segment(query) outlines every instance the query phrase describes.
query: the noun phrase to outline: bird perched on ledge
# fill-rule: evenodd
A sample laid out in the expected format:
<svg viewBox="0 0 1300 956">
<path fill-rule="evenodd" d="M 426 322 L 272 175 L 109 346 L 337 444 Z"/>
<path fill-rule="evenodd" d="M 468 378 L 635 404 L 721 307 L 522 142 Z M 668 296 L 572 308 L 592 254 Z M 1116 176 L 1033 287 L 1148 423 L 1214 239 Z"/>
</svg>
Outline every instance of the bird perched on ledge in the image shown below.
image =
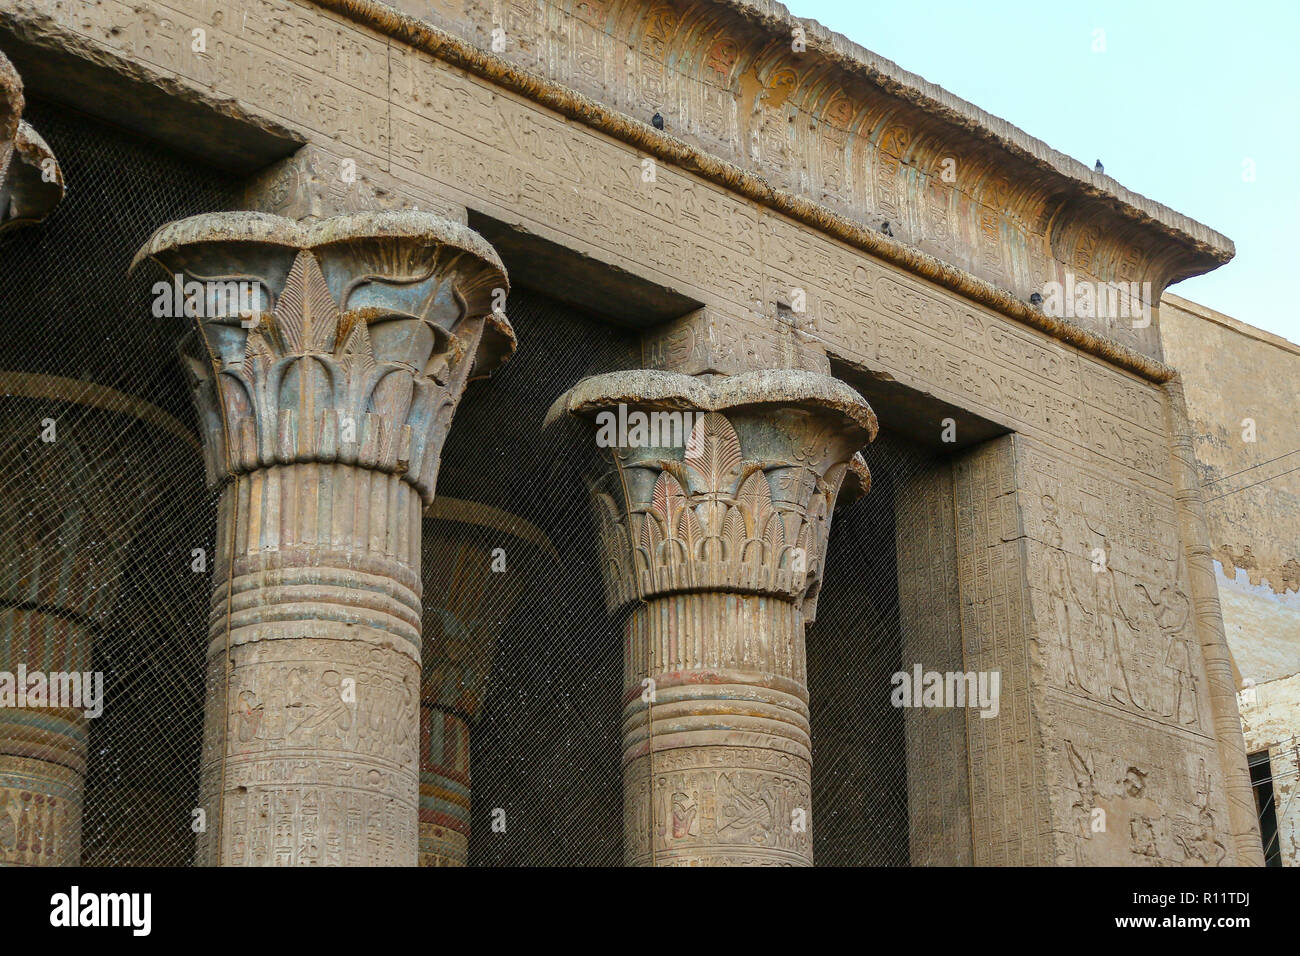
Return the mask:
<svg viewBox="0 0 1300 956">
<path fill-rule="evenodd" d="M 1094 171 L 1098 173 L 1104 173 L 1104 168 L 1102 163 L 1099 158 L 1095 164 Z"/>
<path fill-rule="evenodd" d="M 651 121 L 654 128 L 658 130 L 664 130 L 664 118 L 660 113 L 656 112 L 653 116 Z"/>
</svg>

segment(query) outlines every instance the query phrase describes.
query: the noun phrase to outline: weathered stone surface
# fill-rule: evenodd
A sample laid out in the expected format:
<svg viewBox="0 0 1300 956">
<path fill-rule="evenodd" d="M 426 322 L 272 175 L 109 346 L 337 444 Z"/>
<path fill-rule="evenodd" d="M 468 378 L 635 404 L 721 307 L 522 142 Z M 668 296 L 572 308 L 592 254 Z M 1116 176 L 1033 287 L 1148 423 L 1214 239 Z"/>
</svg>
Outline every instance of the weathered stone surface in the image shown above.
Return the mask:
<svg viewBox="0 0 1300 956">
<path fill-rule="evenodd" d="M 432 212 L 463 225 L 466 220 L 466 209 L 436 194 L 416 191 L 384 172 L 364 164 L 358 169 L 355 157 L 339 156 L 338 149 L 310 143 L 288 157 L 259 172 L 246 188 L 246 208 L 297 220 L 311 219 L 392 209 L 412 209 Z"/>
<path fill-rule="evenodd" d="M 195 54 L 168 7 L 145 25 L 115 0 L 98 5 L 92 18 L 68 24 L 60 0 L 21 0 L 7 19 L 18 28 L 54 45 L 73 40 L 154 71 L 159 82 L 188 84 L 199 98 L 213 87 L 227 91 L 257 115 L 271 115 L 355 155 L 358 169 L 377 165 L 417 192 L 429 188 L 457 203 L 478 208 L 710 304 L 728 302 L 728 310 L 763 311 L 755 265 L 794 272 L 815 315 L 862 308 L 854 264 L 863 250 L 978 302 L 1070 344 L 1160 379 L 1170 371 L 1150 356 L 1068 321 L 1050 319 L 1023 300 L 1043 283 L 1037 277 L 1020 297 L 828 208 L 774 188 L 766 181 L 562 86 L 538 81 L 452 37 L 397 16 L 383 4 L 342 4 L 346 12 L 371 11 L 374 23 L 418 47 L 398 46 L 309 5 L 251 2 L 234 33 L 211 0 L 182 0 L 184 20 L 202 23 L 218 55 Z M 842 242 L 854 247 L 843 280 L 854 277 L 846 304 L 821 279 L 846 250 Z M 1182 226 L 1203 233 L 1191 246 L 1211 250 L 1210 259 L 1227 254 L 1226 240 L 1187 219 Z M 286 48 L 278 42 L 279 23 L 290 17 L 299 43 Z M 1083 260 L 1089 261 L 1108 232 L 1088 228 Z M 658 158 L 657 177 L 646 180 L 641 149 Z M 1178 239 L 1158 268 L 1167 267 L 1189 248 Z M 566 115 L 621 139 L 619 144 L 564 120 Z M 1106 252 L 1106 262 L 1127 262 L 1136 249 Z M 428 56 L 430 51 L 472 74 L 467 76 Z M 390 117 L 382 132 L 371 120 L 376 114 Z M 758 223 L 779 234 L 763 238 Z M 1149 334 L 1120 327 L 1110 333 Z M 368 92 L 388 86 L 390 96 Z"/>
<path fill-rule="evenodd" d="M 1216 615 L 1188 566 L 1196 557 L 1184 544 L 1189 533 L 1182 512 L 1149 492 L 1056 456 L 1017 436 L 991 443 L 955 463 L 959 577 L 967 669 L 1001 672 L 1002 712 L 996 720 L 969 719 L 975 863 L 1147 863 L 1209 865 L 1258 862 L 1258 839 L 1240 743 L 1230 750 L 1236 708 L 1224 693 L 1222 668 L 1190 636 L 1211 630 Z"/>
<path fill-rule="evenodd" d="M 596 446 L 602 450 L 592 486 L 609 610 L 626 614 L 623 731 L 625 858 L 632 865 L 811 865 L 811 741 L 809 735 L 804 623 L 814 620 L 830 521 L 841 485 L 850 469 L 866 470 L 856 452 L 876 435 L 875 415 L 859 395 L 835 379 L 799 371 L 755 372 L 712 380 L 674 373 L 634 371 L 587 378 L 553 405 L 547 420 L 554 425 L 568 415 L 597 421 Z M 620 410 L 628 416 L 658 413 L 672 434 L 601 433 Z"/>
<path fill-rule="evenodd" d="M 0 50 L 0 232 L 42 220 L 51 212 L 64 195 L 63 173 L 50 148 L 35 130 L 21 118 L 24 104 L 22 80 L 4 53 Z"/>
<path fill-rule="evenodd" d="M 1278 832 L 1274 847 L 1285 865 L 1300 865 L 1300 803 L 1293 800 L 1297 770 L 1296 741 L 1300 733 L 1300 713 L 1295 688 L 1300 666 L 1300 495 L 1296 450 L 1300 445 L 1300 415 L 1294 403 L 1282 398 L 1300 375 L 1300 346 L 1192 302 L 1167 295 L 1162 303 L 1162 334 L 1167 352 L 1178 364 L 1194 439 L 1190 467 L 1203 490 L 1210 548 L 1230 657 L 1231 682 L 1238 694 L 1246 752 L 1268 755 Z"/>
<path fill-rule="evenodd" d="M 1273 593 L 1276 606 L 1283 608 L 1300 593 L 1300 476 L 1293 453 L 1300 445 L 1300 408 L 1284 398 L 1288 387 L 1300 374 L 1300 346 L 1183 299 L 1167 295 L 1161 307 L 1165 348 L 1179 365 L 1194 435 L 1197 475 L 1204 486 L 1214 559 L 1227 577 Z M 1243 674 L 1259 680 L 1300 669 L 1300 648 L 1292 648 L 1291 659 L 1273 673 Z M 1300 611 L 1292 611 L 1296 625 L 1300 627 Z"/>
<path fill-rule="evenodd" d="M 433 498 L 441 448 L 469 374 L 489 372 L 511 353 L 514 334 L 493 301 L 504 301 L 506 277 L 491 247 L 467 228 L 429 214 L 402 212 L 333 217 L 306 224 L 258 213 L 218 214 L 167 224 L 139 253 L 191 279 L 236 279 L 256 284 L 255 307 L 241 315 L 224 302 L 199 314 L 186 357 L 201 421 L 210 483 L 223 484 L 212 605 L 201 798 L 211 824 L 198 838 L 199 863 L 235 865 L 415 864 L 417 833 L 421 634 L 421 511 Z"/>
<path fill-rule="evenodd" d="M 899 606 L 903 672 L 911 672 L 919 663 L 924 671 L 943 673 L 965 671 L 961 626 L 961 595 L 958 578 L 953 467 L 945 460 L 913 476 L 895 495 Z M 909 858 L 912 865 L 971 865 L 972 859 L 970 778 L 967 753 L 968 720 L 966 708 L 933 709 L 910 707 L 903 716 L 906 742 Z"/>
<path fill-rule="evenodd" d="M 729 187 L 751 169 L 762 178 L 762 192 L 782 189 L 870 227 L 882 247 L 914 248 L 1026 300 L 1046 282 L 1072 272 L 1094 281 L 1152 281 L 1155 301 L 1167 283 L 1214 267 L 1232 257 L 1233 245 L 1220 234 L 1141 195 L 813 21 L 792 16 L 781 3 L 745 0 L 711 3 L 604 0 L 516 5 L 492 14 L 474 0 L 397 0 L 394 6 L 496 55 L 481 65 L 481 72 L 501 81 L 517 68 L 521 86 L 538 75 L 610 107 L 640 130 L 644 145 L 688 146 L 726 162 Z M 366 0 L 321 0 L 321 4 L 361 22 L 449 54 L 447 38 L 412 26 Z M 1104 321 L 1087 325 L 1159 358 L 1156 329 L 1138 329 Z M 653 132 L 647 121 L 658 111 L 665 119 L 664 133 Z"/>
</svg>

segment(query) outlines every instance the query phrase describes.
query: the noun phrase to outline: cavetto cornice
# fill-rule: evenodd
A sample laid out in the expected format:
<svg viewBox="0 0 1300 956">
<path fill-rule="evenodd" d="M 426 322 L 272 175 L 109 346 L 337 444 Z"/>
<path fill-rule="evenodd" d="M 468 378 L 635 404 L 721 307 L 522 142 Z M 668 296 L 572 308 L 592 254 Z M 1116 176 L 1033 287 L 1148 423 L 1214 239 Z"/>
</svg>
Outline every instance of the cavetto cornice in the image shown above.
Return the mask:
<svg viewBox="0 0 1300 956">
<path fill-rule="evenodd" d="M 785 40 L 797 26 L 804 29 L 808 49 L 846 72 L 862 76 L 882 91 L 914 105 L 944 125 L 968 133 L 1007 153 L 1009 159 L 1039 169 L 1047 178 L 1063 180 L 1053 184 L 1057 191 L 1072 190 L 1078 198 L 1102 201 L 1121 217 L 1187 248 L 1188 254 L 1200 254 L 1215 266 L 1230 261 L 1236 250 L 1230 238 L 1171 208 L 1122 186 L 1118 181 L 1057 150 L 1023 130 L 882 57 L 812 19 L 795 17 L 784 4 L 770 0 L 703 0 L 739 12 L 760 29 Z"/>
<path fill-rule="evenodd" d="M 760 77 L 774 78 L 771 57 L 784 56 L 793 24 L 804 25 L 816 65 L 807 78 L 779 95 L 791 99 L 802 89 L 800 110 L 817 120 L 833 142 L 835 133 L 859 135 L 889 163 L 908 165 L 933 187 L 941 159 L 957 152 L 968 179 L 961 198 L 998 243 L 1005 227 L 1020 234 L 1029 250 L 1026 261 L 987 269 L 979 248 L 937 248 L 924 236 L 898 236 L 899 222 L 887 234 L 869 212 L 822 192 L 818 202 L 798 190 L 774 185 L 766 167 L 725 158 L 726 149 L 703 148 L 561 82 L 543 76 L 456 34 L 376 0 L 308 0 L 758 203 L 1155 383 L 1167 381 L 1174 371 L 1161 361 L 1157 329 L 1104 328 L 1046 314 L 1028 300 L 1044 283 L 1072 273 L 1099 281 L 1151 282 L 1153 303 L 1168 283 L 1215 268 L 1235 254 L 1231 241 L 1201 224 L 1127 190 L 1022 132 L 817 25 L 791 17 L 784 7 L 719 1 L 670 8 L 677 20 L 689 14 L 703 19 L 693 26 L 682 21 L 671 29 L 674 49 L 663 53 L 680 70 L 702 70 L 713 61 L 720 88 L 735 84 L 743 59 Z M 602 16 L 640 44 L 659 28 L 649 14 L 671 7 L 632 0 L 610 0 Z"/>
</svg>

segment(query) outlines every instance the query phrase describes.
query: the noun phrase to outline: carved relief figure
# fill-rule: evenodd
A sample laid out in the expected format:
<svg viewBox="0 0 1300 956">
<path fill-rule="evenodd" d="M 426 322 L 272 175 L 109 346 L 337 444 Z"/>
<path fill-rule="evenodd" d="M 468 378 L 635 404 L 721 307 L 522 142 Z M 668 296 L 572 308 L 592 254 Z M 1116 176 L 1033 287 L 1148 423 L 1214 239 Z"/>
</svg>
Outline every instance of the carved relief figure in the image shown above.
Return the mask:
<svg viewBox="0 0 1300 956">
<path fill-rule="evenodd" d="M 690 836 L 698 836 L 699 832 L 698 811 L 698 793 L 689 794 L 674 789 L 672 797 L 672 835 L 675 840 Z"/>
<path fill-rule="evenodd" d="M 1159 858 L 1160 854 L 1157 847 L 1155 830 L 1151 819 L 1141 814 L 1130 819 L 1130 835 L 1132 852 L 1144 857 Z"/>
<path fill-rule="evenodd" d="M 1193 803 L 1197 808 L 1197 818 L 1195 822 L 1180 827 L 1174 838 L 1188 860 L 1197 860 L 1208 866 L 1219 866 L 1227 856 L 1227 849 L 1219 837 L 1211 805 L 1212 779 L 1204 758 L 1199 758 Z"/>
<path fill-rule="evenodd" d="M 1071 689 L 1078 688 L 1090 694 L 1096 694 L 1096 684 L 1089 656 L 1084 653 L 1082 668 L 1076 656 L 1075 639 L 1080 621 L 1091 617 L 1091 613 L 1078 595 L 1067 562 L 1067 556 L 1063 549 L 1063 534 L 1058 521 L 1056 501 L 1047 493 L 1041 499 L 1047 515 L 1046 535 L 1048 548 L 1045 574 L 1047 591 L 1051 595 L 1053 622 L 1060 644 L 1060 658 L 1065 669 L 1064 680 L 1065 686 Z"/>
<path fill-rule="evenodd" d="M 1066 739 L 1065 748 L 1075 781 L 1076 797 L 1071 806 L 1076 828 L 1076 840 L 1090 840 L 1092 836 L 1092 815 L 1097 806 L 1098 791 L 1096 787 L 1093 763 L 1091 756 L 1084 756 L 1072 741 Z M 1082 859 L 1082 847 L 1077 851 Z"/>
<path fill-rule="evenodd" d="M 720 836 L 738 835 L 747 842 L 751 842 L 757 845 L 767 845 L 769 836 L 776 823 L 776 804 L 769 781 L 757 779 L 747 783 L 743 774 L 720 774 L 718 781 L 718 831 Z"/>
<path fill-rule="evenodd" d="M 1096 648 L 1102 657 L 1109 698 L 1123 705 L 1130 705 L 1142 711 L 1150 709 L 1141 695 L 1133 689 L 1141 684 L 1133 679 L 1131 659 L 1134 655 L 1134 637 L 1140 629 L 1131 618 L 1117 592 L 1115 575 L 1108 563 L 1094 570 L 1095 598 L 1093 621 Z M 1109 553 L 1109 547 L 1103 546 L 1104 552 Z"/>
<path fill-rule="evenodd" d="M 1179 587 L 1138 584 L 1152 605 L 1155 621 L 1166 642 L 1163 663 L 1169 677 L 1160 714 L 1182 725 L 1200 729 L 1200 700 L 1196 662 L 1200 650 L 1185 629 L 1190 619 L 1191 601 Z"/>
</svg>

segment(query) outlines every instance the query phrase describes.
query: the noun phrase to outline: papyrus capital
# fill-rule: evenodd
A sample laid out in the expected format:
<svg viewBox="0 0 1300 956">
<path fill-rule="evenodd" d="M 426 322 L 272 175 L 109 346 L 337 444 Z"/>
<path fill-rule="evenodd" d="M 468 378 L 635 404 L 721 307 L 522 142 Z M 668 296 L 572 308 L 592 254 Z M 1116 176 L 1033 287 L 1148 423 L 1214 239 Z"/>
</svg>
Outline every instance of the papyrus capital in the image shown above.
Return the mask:
<svg viewBox="0 0 1300 956">
<path fill-rule="evenodd" d="M 507 359 L 514 348 L 513 330 L 501 310 L 509 286 L 505 271 L 492 247 L 468 228 L 428 213 L 407 211 L 343 216 L 303 224 L 263 213 L 211 214 L 178 221 L 160 228 L 135 258 L 152 259 L 187 282 L 175 294 L 161 282 L 154 291 L 196 321 L 195 335 L 184 350 L 202 420 L 210 482 L 268 466 L 307 462 L 347 464 L 402 476 L 427 502 L 432 499 L 442 446 L 464 387 L 472 375 L 488 373 Z"/>
<path fill-rule="evenodd" d="M 607 598 L 611 610 L 653 596 L 694 591 L 725 591 L 780 597 L 800 604 L 811 621 L 821 580 L 831 516 L 842 485 L 849 479 L 857 490 L 869 486 L 869 473 L 858 451 L 875 437 L 878 425 L 870 406 L 852 388 L 829 376 L 798 370 L 763 371 L 713 379 L 640 369 L 586 379 L 551 406 L 548 423 L 573 415 L 595 425 L 600 464 L 593 470 L 592 495 L 600 532 Z"/>
</svg>

